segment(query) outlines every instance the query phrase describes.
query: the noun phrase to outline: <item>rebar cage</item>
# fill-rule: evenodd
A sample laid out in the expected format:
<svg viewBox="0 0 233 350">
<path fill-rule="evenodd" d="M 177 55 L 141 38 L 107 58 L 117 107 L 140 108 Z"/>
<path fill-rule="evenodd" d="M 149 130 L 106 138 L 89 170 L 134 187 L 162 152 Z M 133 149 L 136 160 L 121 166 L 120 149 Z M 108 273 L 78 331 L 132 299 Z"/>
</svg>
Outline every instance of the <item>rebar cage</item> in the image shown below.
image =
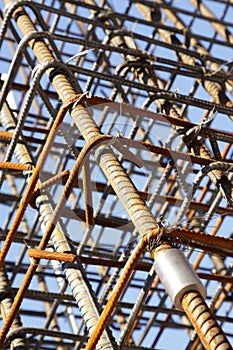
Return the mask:
<svg viewBox="0 0 233 350">
<path fill-rule="evenodd" d="M 232 69 L 233 19 L 233 2 L 225 0 L 217 1 L 175 0 L 167 1 L 125 0 L 121 1 L 93 0 L 78 1 L 74 0 L 0 1 L 1 28 L 0 37 L 1 84 L 0 107 L 1 170 L 0 175 L 1 231 L 0 280 L 1 322 L 0 344 L 3 349 L 87 349 L 91 337 L 97 336 L 89 349 L 193 349 L 230 349 L 233 342 L 232 255 L 233 190 L 232 183 L 232 125 L 233 113 L 232 102 L 233 80 Z M 173 304 L 160 280 L 153 262 L 158 250 L 164 244 L 182 251 L 205 287 L 209 321 L 216 320 L 222 332 L 210 336 L 207 329 L 199 334 L 199 323 L 204 324 L 205 313 L 200 311 L 196 305 L 189 313 L 184 306 L 177 309 Z"/>
</svg>

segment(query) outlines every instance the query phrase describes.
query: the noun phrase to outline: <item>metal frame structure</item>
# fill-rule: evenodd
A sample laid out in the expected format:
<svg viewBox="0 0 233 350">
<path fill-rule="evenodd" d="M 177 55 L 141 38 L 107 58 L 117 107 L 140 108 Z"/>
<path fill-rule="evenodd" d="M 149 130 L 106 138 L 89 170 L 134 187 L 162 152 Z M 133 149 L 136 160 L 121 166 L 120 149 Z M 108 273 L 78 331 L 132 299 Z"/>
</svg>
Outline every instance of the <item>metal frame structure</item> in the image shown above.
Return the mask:
<svg viewBox="0 0 233 350">
<path fill-rule="evenodd" d="M 233 348 L 233 290 L 232 263 L 233 249 L 232 228 L 233 204 L 232 121 L 233 117 L 232 90 L 233 1 L 175 0 L 167 1 L 129 0 L 125 1 L 81 0 L 1 0 L 0 60 L 1 64 L 0 125 L 1 152 L 0 171 L 0 221 L 1 225 L 0 280 L 1 329 L 0 349 L 75 349 L 133 349 L 137 350 L 154 349 L 209 349 L 224 350 Z"/>
</svg>

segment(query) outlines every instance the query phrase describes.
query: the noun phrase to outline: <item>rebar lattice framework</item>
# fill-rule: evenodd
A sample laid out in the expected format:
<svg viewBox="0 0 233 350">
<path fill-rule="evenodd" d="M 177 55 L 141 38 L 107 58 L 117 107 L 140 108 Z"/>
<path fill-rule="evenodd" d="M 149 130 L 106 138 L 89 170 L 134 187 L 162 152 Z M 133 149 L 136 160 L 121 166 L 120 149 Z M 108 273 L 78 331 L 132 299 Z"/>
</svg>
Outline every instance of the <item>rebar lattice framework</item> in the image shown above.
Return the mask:
<svg viewBox="0 0 233 350">
<path fill-rule="evenodd" d="M 0 98 L 0 186 L 0 224 L 1 245 L 0 260 L 1 349 L 75 349 L 193 349 L 230 349 L 233 342 L 233 280 L 232 273 L 233 239 L 233 180 L 232 144 L 233 94 L 233 1 L 161 0 L 154 1 L 140 0 L 107 1 L 103 0 L 36 0 L 0 0 L 1 29 L 0 34 L 1 91 Z"/>
</svg>

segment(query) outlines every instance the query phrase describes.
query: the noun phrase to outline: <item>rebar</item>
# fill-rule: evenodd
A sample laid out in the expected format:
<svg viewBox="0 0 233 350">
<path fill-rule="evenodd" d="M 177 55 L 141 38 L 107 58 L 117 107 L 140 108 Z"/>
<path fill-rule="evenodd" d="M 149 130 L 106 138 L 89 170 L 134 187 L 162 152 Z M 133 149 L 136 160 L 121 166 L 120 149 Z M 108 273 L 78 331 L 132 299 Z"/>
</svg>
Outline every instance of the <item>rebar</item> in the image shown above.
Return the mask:
<svg viewBox="0 0 233 350">
<path fill-rule="evenodd" d="M 232 71 L 233 1 L 159 0 L 124 0 L 117 3 L 106 0 L 73 1 L 45 0 L 0 0 L 0 60 L 1 64 L 0 123 L 1 249 L 0 253 L 1 279 L 1 317 L 0 347 L 18 349 L 139 349 L 230 349 L 233 343 L 232 274 L 233 239 L 232 226 L 233 209 L 232 164 L 233 78 Z M 162 255 L 166 266 L 175 258 L 188 264 L 182 277 L 172 265 L 173 275 L 164 280 L 162 265 L 154 271 Z M 189 273 L 197 279 L 193 287 L 187 282 Z M 185 287 L 173 292 L 173 283 Z M 159 256 L 164 249 L 170 252 Z"/>
</svg>

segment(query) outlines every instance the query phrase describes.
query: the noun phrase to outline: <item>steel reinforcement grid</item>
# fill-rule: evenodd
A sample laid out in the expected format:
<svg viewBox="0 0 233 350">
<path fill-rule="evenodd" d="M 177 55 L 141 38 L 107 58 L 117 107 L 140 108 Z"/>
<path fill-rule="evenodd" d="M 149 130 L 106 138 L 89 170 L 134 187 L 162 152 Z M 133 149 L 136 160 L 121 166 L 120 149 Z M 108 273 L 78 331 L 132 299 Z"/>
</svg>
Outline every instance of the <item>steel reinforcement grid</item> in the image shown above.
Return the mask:
<svg viewBox="0 0 233 350">
<path fill-rule="evenodd" d="M 64 350 L 93 349 L 176 350 L 213 349 L 220 350 L 231 349 L 233 344 L 233 160 L 233 122 L 233 0 L 185 0 L 121 0 L 63 0 L 0 0 L 0 144 L 0 244 L 0 349 L 53 349 Z"/>
</svg>

